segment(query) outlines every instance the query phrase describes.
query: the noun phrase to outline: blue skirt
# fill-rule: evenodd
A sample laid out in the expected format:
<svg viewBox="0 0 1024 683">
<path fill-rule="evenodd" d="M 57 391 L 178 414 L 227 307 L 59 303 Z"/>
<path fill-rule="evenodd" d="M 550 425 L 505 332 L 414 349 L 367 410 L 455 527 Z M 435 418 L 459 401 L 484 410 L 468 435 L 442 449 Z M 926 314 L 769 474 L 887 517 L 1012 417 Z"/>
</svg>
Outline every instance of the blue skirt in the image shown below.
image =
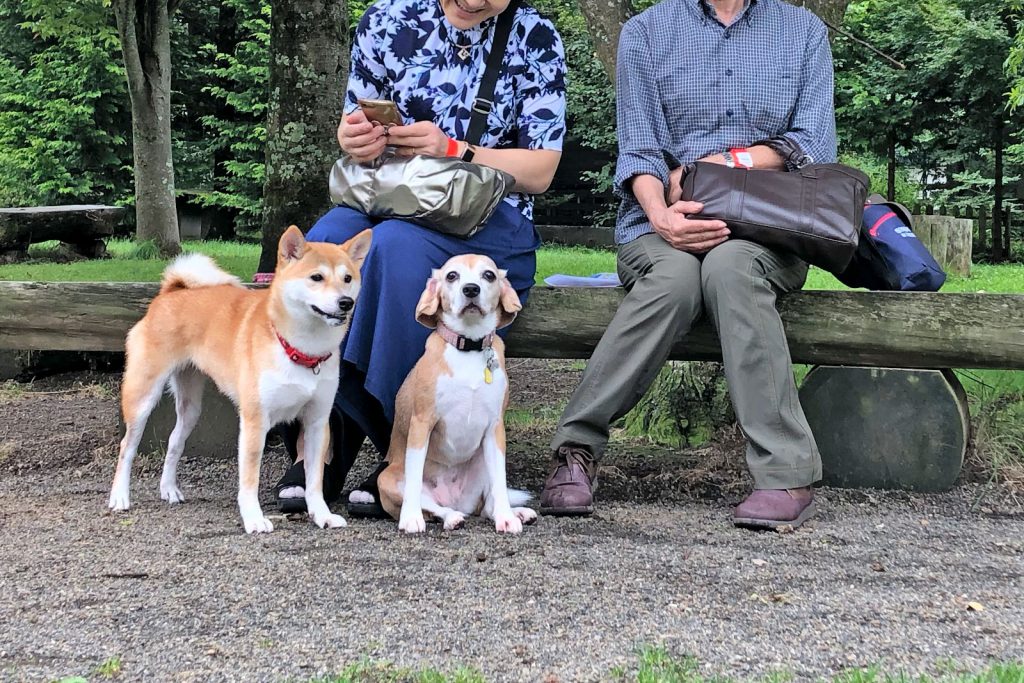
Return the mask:
<svg viewBox="0 0 1024 683">
<path fill-rule="evenodd" d="M 358 424 L 382 454 L 387 452 L 398 389 L 423 352 L 430 330 L 415 321 L 415 308 L 432 270 L 441 266 L 452 256 L 470 253 L 488 255 L 501 268 L 507 270 L 510 282 L 524 304 L 533 283 L 536 270 L 536 253 L 540 240 L 532 222 L 507 202 L 501 202 L 484 228 L 468 239 L 446 235 L 405 221 L 373 219 L 349 207 L 336 207 L 325 214 L 308 232 L 307 241 L 341 244 L 368 227 L 373 229 L 371 248 L 361 268 L 362 283 L 348 334 L 342 344 L 341 378 L 336 403 L 346 417 Z"/>
</svg>

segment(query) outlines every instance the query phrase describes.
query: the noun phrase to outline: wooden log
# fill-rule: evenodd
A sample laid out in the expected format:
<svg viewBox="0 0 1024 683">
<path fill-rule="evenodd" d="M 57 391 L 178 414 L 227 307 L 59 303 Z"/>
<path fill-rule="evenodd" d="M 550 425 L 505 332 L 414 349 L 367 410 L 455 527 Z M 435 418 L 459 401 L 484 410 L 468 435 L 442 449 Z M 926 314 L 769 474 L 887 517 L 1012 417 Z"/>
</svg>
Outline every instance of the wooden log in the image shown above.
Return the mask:
<svg viewBox="0 0 1024 683">
<path fill-rule="evenodd" d="M 989 368 L 1024 369 L 1024 295 L 997 294 L 835 291 L 806 291 L 780 297 L 779 306 L 795 363 L 917 368 Z M 159 285 L 155 283 L 76 283 L 0 282 L 0 349 L 122 351 L 126 331 L 140 318 Z M 509 356 L 544 358 L 589 358 L 625 293 L 620 288 L 596 289 L 534 287 L 526 307 L 510 331 L 508 345 Z M 705 320 L 673 349 L 672 360 L 719 360 L 721 355 L 715 334 Z"/>
<path fill-rule="evenodd" d="M 824 484 L 850 488 L 900 489 L 924 492 L 945 491 L 953 486 L 961 471 L 969 436 L 969 423 L 966 394 L 953 372 L 946 370 L 908 370 L 904 369 L 833 367 L 815 367 L 806 377 L 800 389 L 800 399 L 821 454 Z"/>
<path fill-rule="evenodd" d="M 913 217 L 913 228 L 916 235 L 945 270 L 949 273 L 965 277 L 970 275 L 973 235 L 971 220 L 942 215 L 919 215 Z"/>
<path fill-rule="evenodd" d="M 592 226 L 555 225 L 538 225 L 537 229 L 544 242 L 571 246 L 583 246 L 596 248 L 614 247 L 614 229 Z"/>
<path fill-rule="evenodd" d="M 126 208 L 100 205 L 68 205 L 59 206 L 0 208 L 0 250 L 22 249 L 33 243 L 54 240 L 75 244 L 93 244 L 95 240 L 113 235 L 114 229 L 126 212 Z"/>
</svg>

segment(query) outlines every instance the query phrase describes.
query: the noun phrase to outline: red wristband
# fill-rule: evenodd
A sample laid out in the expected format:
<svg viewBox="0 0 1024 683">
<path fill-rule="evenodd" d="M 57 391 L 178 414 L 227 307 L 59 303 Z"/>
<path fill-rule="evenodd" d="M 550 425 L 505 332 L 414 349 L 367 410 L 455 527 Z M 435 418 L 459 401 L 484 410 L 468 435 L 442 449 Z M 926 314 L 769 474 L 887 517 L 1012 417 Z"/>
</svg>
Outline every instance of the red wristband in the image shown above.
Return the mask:
<svg viewBox="0 0 1024 683">
<path fill-rule="evenodd" d="M 752 156 L 747 148 L 735 148 L 729 150 L 735 160 L 737 165 L 748 169 L 753 168 Z"/>
<path fill-rule="evenodd" d="M 448 138 L 448 142 L 446 154 L 447 157 L 453 157 L 458 156 L 458 142 L 452 138 Z"/>
</svg>

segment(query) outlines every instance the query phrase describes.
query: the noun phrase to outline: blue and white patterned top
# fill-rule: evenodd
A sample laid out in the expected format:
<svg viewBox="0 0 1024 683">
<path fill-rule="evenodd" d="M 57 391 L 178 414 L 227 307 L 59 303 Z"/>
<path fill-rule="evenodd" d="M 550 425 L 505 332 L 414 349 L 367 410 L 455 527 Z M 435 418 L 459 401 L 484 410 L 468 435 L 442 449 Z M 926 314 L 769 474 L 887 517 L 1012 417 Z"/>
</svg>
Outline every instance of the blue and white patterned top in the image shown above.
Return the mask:
<svg viewBox="0 0 1024 683">
<path fill-rule="evenodd" d="M 653 231 L 641 206 L 623 184 L 639 173 L 659 177 L 667 185 L 669 172 L 680 165 L 735 147 L 744 147 L 757 140 L 783 134 L 793 139 L 817 164 L 836 161 L 836 145 L 832 60 L 825 25 L 809 11 L 777 0 L 752 0 L 728 28 L 721 24 L 706 0 L 665 0 L 627 21 L 620 36 L 617 70 L 617 129 L 619 148 L 614 190 L 622 198 L 616 226 L 616 241 L 621 244 Z"/>
<path fill-rule="evenodd" d="M 456 29 L 447 20 L 437 0 L 379 0 L 367 10 L 358 25 L 352 52 L 351 69 L 347 89 L 346 114 L 357 108 L 357 98 L 393 99 L 406 124 L 426 120 L 431 121 L 452 138 L 465 139 L 473 104 L 490 50 L 497 17 L 493 17 L 467 31 Z M 561 39 L 553 24 L 532 8 L 521 4 L 517 10 L 493 98 L 494 104 L 480 142 L 483 147 L 561 150 L 566 130 L 566 63 Z M 532 220 L 532 197 L 514 192 L 505 199 Z M 471 45 L 467 59 L 459 59 L 457 46 Z"/>
</svg>

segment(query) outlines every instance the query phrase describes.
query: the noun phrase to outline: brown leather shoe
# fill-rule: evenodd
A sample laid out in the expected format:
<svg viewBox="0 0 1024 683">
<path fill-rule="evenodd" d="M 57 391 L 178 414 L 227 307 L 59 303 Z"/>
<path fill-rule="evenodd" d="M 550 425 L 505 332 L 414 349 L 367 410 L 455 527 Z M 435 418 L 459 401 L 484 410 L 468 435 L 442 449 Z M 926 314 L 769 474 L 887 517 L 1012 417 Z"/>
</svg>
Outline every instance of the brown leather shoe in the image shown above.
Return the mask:
<svg viewBox="0 0 1024 683">
<path fill-rule="evenodd" d="M 784 490 L 756 490 L 734 510 L 734 525 L 754 529 L 777 529 L 782 526 L 790 526 L 795 529 L 814 514 L 816 510 L 813 499 L 813 490 L 809 487 Z"/>
<path fill-rule="evenodd" d="M 590 452 L 581 447 L 571 446 L 562 446 L 552 455 L 552 468 L 540 498 L 540 514 L 555 516 L 586 516 L 593 513 L 593 492 L 596 488 L 597 462 Z"/>
</svg>

